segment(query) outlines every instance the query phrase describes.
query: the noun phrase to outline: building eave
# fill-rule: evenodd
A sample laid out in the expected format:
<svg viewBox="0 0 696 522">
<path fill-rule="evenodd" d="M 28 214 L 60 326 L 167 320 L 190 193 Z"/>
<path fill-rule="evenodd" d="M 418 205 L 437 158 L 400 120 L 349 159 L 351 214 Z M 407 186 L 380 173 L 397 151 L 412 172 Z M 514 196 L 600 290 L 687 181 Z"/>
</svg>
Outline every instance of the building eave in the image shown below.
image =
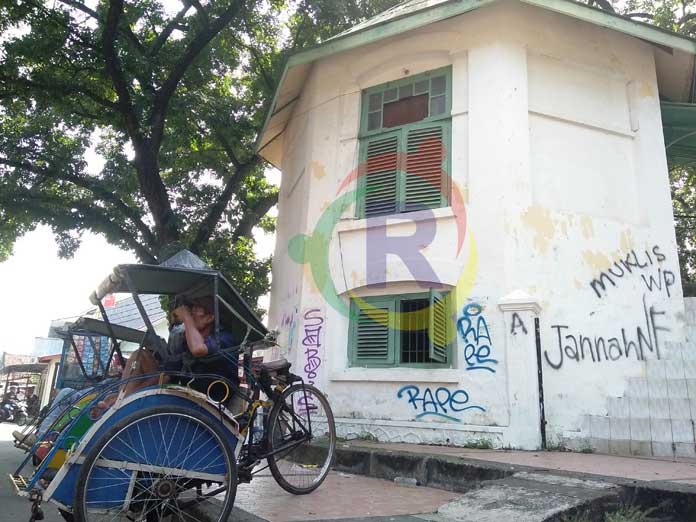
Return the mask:
<svg viewBox="0 0 696 522">
<path fill-rule="evenodd" d="M 496 3 L 501 0 L 448 0 L 441 3 L 432 5 L 353 30 L 349 30 L 327 40 L 322 44 L 295 54 L 288 59 L 272 101 L 270 109 L 256 143 L 256 149 L 259 154 L 276 167 L 280 166 L 278 156 L 267 150 L 271 144 L 281 137 L 291 116 L 294 104 L 299 98 L 301 90 L 290 92 L 286 89 L 287 78 L 298 68 L 303 68 L 302 76 L 307 77 L 312 63 L 333 55 L 367 45 Z M 668 51 L 674 49 L 696 56 L 696 40 L 617 14 L 567 0 L 516 0 L 522 3 L 561 14 L 643 40 Z M 294 83 L 302 85 L 302 80 Z"/>
</svg>

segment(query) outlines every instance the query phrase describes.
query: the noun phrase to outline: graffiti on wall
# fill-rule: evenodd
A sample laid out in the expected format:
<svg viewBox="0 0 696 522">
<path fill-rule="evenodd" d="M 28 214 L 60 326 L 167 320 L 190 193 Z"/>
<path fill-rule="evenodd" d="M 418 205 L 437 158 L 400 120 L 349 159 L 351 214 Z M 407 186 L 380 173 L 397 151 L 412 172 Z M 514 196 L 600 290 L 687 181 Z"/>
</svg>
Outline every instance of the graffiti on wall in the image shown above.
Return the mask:
<svg viewBox="0 0 696 522">
<path fill-rule="evenodd" d="M 632 328 L 621 327 L 619 335 L 611 337 L 582 335 L 582 333 L 571 331 L 569 325 L 557 324 L 551 325 L 555 338 L 555 355 L 550 355 L 548 351 L 544 349 L 544 357 L 547 363 L 554 369 L 561 369 L 568 360 L 578 363 L 585 360 L 590 360 L 594 363 L 634 358 L 640 361 L 645 360 L 647 353 L 655 353 L 655 358 L 660 359 L 660 351 L 659 332 L 669 332 L 670 328 L 664 327 L 665 310 L 659 310 L 653 305 L 648 305 L 644 294 L 643 305 L 645 323 L 636 327 L 634 337 Z"/>
<path fill-rule="evenodd" d="M 470 303 L 463 308 L 461 317 L 457 320 L 457 327 L 459 334 L 462 338 L 465 346 L 464 351 L 464 357 L 466 364 L 466 370 L 483 370 L 495 373 L 498 361 L 491 357 L 492 353 L 492 343 L 488 326 L 485 318 L 483 314 L 483 308 L 480 304 L 474 303 Z"/>
<path fill-rule="evenodd" d="M 439 387 L 434 390 L 428 387 L 422 389 L 418 386 L 411 384 L 401 387 L 397 393 L 397 398 L 404 399 L 417 411 L 416 420 L 426 417 L 440 417 L 455 422 L 461 422 L 461 420 L 453 415 L 459 413 L 470 410 L 477 410 L 485 413 L 485 408 L 477 405 L 470 404 L 470 399 L 469 395 L 465 390 L 459 389 L 452 391 L 444 387 Z"/>
<path fill-rule="evenodd" d="M 324 325 L 324 317 L 320 309 L 316 308 L 308 308 L 303 315 L 303 321 L 301 347 L 304 355 L 303 366 L 305 377 L 305 382 L 315 386 L 319 368 L 321 364 L 320 350 L 322 345 L 322 332 Z M 314 396 L 310 395 L 306 397 L 300 397 L 299 401 L 299 405 L 302 409 L 313 411 L 317 409 L 317 405 L 313 403 Z"/>
<path fill-rule="evenodd" d="M 513 312 L 512 319 L 510 335 L 517 335 L 518 331 L 526 335 L 529 333 L 523 321 L 517 312 Z"/>
<path fill-rule="evenodd" d="M 589 285 L 599 299 L 607 294 L 611 287 L 617 287 L 617 283 L 634 274 L 639 274 L 648 292 L 657 292 L 666 291 L 667 297 L 671 297 L 671 287 L 677 282 L 675 273 L 660 266 L 667 258 L 661 251 L 658 244 L 650 248 L 638 253 L 634 249 L 629 252 L 618 261 L 614 262 L 610 267 L 591 280 Z"/>
<path fill-rule="evenodd" d="M 281 319 L 280 327 L 286 330 L 288 335 L 287 342 L 288 350 L 292 350 L 294 343 L 296 334 L 298 310 L 296 306 L 291 312 L 283 312 Z"/>
</svg>

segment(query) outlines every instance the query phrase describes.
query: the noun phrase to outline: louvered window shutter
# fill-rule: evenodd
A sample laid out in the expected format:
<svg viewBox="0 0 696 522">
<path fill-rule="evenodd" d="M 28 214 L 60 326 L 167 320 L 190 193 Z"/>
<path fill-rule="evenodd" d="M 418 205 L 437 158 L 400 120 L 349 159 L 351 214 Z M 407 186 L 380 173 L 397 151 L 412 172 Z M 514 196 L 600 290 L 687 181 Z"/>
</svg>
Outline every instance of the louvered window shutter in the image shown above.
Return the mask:
<svg viewBox="0 0 696 522">
<path fill-rule="evenodd" d="M 366 140 L 364 148 L 365 152 L 364 162 L 365 168 L 365 174 L 361 177 L 363 193 L 361 198 L 362 204 L 362 213 L 363 217 L 392 214 L 398 212 L 398 189 L 400 132 L 396 132 Z"/>
<path fill-rule="evenodd" d="M 353 333 L 351 342 L 352 348 L 352 364 L 362 366 L 372 366 L 393 365 L 395 361 L 395 332 L 393 326 L 389 322 L 394 320 L 395 303 L 393 299 L 385 300 L 374 300 L 369 300 L 369 306 L 364 309 L 357 306 L 355 300 L 353 304 Z"/>
<path fill-rule="evenodd" d="M 433 362 L 447 363 L 448 358 L 449 332 L 450 324 L 451 320 L 448 307 L 449 296 L 431 289 L 430 294 L 429 321 L 429 357 Z"/>
<path fill-rule="evenodd" d="M 447 205 L 449 185 L 447 156 L 449 152 L 449 122 L 440 122 L 408 128 L 405 132 L 406 152 L 405 156 L 406 170 L 404 180 L 402 212 L 406 212 L 436 208 Z"/>
</svg>

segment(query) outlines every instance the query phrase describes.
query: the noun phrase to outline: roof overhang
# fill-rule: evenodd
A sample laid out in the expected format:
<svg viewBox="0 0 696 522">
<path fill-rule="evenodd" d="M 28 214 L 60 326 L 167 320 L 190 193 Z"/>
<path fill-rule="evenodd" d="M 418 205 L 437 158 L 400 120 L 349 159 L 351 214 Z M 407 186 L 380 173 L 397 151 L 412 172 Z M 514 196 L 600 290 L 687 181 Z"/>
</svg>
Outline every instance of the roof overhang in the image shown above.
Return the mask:
<svg viewBox="0 0 696 522">
<path fill-rule="evenodd" d="M 662 102 L 661 109 L 666 151 L 670 166 L 684 166 L 696 164 L 696 104 L 674 103 Z"/>
<path fill-rule="evenodd" d="M 274 166 L 281 167 L 283 135 L 313 64 L 317 60 L 366 45 L 499 2 L 501 0 L 432 0 L 425 2 L 420 2 L 412 9 L 395 9 L 390 16 L 378 16 L 332 38 L 317 46 L 291 56 L 286 64 L 265 122 L 256 144 L 257 152 Z M 694 68 L 693 55 L 696 55 L 696 40 L 617 14 L 567 0 L 516 0 L 522 3 L 548 10 L 632 36 L 657 46 L 661 51 L 656 57 L 660 92 L 674 101 L 692 101 Z"/>
</svg>

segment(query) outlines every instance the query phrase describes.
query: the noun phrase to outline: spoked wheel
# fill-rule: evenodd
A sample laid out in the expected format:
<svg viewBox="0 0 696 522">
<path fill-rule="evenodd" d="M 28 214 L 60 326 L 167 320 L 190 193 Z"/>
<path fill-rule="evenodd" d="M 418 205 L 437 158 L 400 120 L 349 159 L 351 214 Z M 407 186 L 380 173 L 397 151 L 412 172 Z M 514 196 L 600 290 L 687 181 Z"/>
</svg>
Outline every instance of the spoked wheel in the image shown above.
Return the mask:
<svg viewBox="0 0 696 522">
<path fill-rule="evenodd" d="M 327 399 L 318 389 L 311 385 L 296 384 L 283 391 L 283 400 L 274 404 L 268 419 L 268 439 L 270 452 L 277 452 L 267 458 L 271 473 L 278 484 L 288 492 L 298 495 L 312 492 L 322 483 L 328 474 L 335 455 L 336 441 L 334 418 Z"/>
<path fill-rule="evenodd" d="M 233 506 L 237 484 L 236 463 L 233 450 L 228 441 L 228 436 L 218 423 L 192 409 L 172 406 L 144 409 L 121 420 L 103 434 L 95 443 L 82 464 L 77 481 L 74 506 L 75 522 L 157 522 L 161 521 L 182 522 L 226 522 Z"/>
</svg>

